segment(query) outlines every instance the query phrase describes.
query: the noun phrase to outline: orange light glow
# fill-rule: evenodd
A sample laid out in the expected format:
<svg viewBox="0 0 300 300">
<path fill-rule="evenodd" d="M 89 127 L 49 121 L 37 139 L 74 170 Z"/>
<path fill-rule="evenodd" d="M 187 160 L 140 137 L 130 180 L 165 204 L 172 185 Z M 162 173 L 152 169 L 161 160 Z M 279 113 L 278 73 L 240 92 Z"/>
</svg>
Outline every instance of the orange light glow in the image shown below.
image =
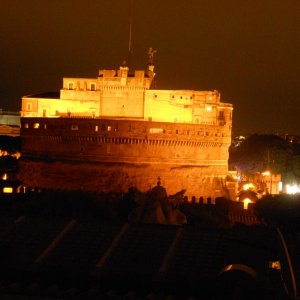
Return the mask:
<svg viewBox="0 0 300 300">
<path fill-rule="evenodd" d="M 300 193 L 300 187 L 296 184 L 287 184 L 286 187 L 286 193 L 289 194 L 295 194 Z"/>
<path fill-rule="evenodd" d="M 206 111 L 208 112 L 212 111 L 212 107 L 210 106 L 206 106 Z"/>
<path fill-rule="evenodd" d="M 3 193 L 13 193 L 13 188 L 11 187 L 4 187 L 3 189 Z"/>
<path fill-rule="evenodd" d="M 270 176 L 270 171 L 266 171 L 261 174 L 264 176 Z"/>
<path fill-rule="evenodd" d="M 252 189 L 254 189 L 255 186 L 251 183 L 248 183 L 244 185 L 243 188 L 244 191 Z"/>
<path fill-rule="evenodd" d="M 149 131 L 149 133 L 163 133 L 163 129 L 159 128 L 150 128 Z"/>
<path fill-rule="evenodd" d="M 243 201 L 244 206 L 243 207 L 246 211 L 248 208 L 249 203 L 250 203 L 254 202 L 252 201 L 248 198 L 245 198 Z"/>
</svg>

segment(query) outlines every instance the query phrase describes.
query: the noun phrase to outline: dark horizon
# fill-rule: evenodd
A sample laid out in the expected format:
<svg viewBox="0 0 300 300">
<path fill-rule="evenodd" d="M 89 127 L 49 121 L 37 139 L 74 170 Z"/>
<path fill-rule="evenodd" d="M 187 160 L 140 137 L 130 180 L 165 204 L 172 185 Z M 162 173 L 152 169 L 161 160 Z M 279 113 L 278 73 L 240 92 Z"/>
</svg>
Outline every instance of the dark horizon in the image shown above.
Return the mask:
<svg viewBox="0 0 300 300">
<path fill-rule="evenodd" d="M 219 90 L 223 101 L 234 104 L 233 133 L 288 133 L 300 135 L 300 107 L 298 103 L 300 92 L 300 61 L 298 56 L 300 48 L 300 2 L 293 0 L 283 2 L 278 0 L 262 1 L 254 0 L 248 3 L 232 0 L 224 2 L 217 0 L 206 2 L 191 0 L 187 2 L 170 0 L 162 1 L 155 0 L 134 3 L 132 42 L 133 52 L 131 61 L 133 68 L 143 69 L 146 64 L 146 53 L 149 46 L 158 50 L 155 57 L 156 89 L 174 89 Z M 0 23 L 2 29 L 0 35 L 2 42 L 0 49 L 1 56 L 0 107 L 5 110 L 20 110 L 21 96 L 50 91 L 60 91 L 63 77 L 97 77 L 98 68 L 116 69 L 128 55 L 129 1 L 115 1 L 91 0 L 84 5 L 79 0 L 45 0 L 9 1 L 3 0 Z"/>
</svg>

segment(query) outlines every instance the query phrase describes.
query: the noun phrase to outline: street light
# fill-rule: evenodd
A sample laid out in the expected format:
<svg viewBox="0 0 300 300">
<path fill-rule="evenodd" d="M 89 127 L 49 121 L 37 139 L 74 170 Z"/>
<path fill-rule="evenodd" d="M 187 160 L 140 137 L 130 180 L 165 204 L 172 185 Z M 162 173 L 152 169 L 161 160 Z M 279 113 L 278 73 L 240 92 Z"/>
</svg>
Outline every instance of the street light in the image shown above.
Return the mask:
<svg viewBox="0 0 300 300">
<path fill-rule="evenodd" d="M 272 173 L 270 171 L 266 171 L 261 174 L 265 177 L 270 177 L 270 182 L 269 191 L 271 195 L 272 193 Z"/>
</svg>

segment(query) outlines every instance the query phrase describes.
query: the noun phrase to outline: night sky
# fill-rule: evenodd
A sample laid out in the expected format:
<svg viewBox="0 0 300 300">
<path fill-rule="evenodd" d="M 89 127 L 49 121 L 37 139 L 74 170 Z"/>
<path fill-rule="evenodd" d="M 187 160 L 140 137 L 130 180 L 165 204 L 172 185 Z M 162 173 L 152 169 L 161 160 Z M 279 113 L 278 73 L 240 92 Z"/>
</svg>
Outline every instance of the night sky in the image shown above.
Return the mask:
<svg viewBox="0 0 300 300">
<path fill-rule="evenodd" d="M 135 0 L 133 10 L 133 43 L 132 68 L 144 69 L 146 62 L 146 51 L 151 46 L 159 51 L 155 55 L 156 75 L 156 88 L 161 89 L 175 89 L 220 90 L 223 102 L 234 103 L 234 133 L 287 133 L 300 134 L 300 0 Z M 62 77 L 97 77 L 98 68 L 116 69 L 127 56 L 128 40 L 129 0 L 0 0 L 0 108 L 7 110 L 20 110 L 20 100 L 23 95 L 48 91 L 58 91 L 62 84 Z"/>
</svg>

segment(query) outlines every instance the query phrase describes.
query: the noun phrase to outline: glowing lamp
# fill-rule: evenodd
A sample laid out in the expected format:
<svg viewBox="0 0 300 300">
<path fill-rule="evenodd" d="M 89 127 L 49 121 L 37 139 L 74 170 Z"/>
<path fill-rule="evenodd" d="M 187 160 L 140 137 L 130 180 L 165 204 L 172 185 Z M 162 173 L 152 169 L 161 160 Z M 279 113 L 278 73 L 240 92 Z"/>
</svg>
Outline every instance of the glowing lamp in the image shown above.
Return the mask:
<svg viewBox="0 0 300 300">
<path fill-rule="evenodd" d="M 264 176 L 270 176 L 270 171 L 266 171 L 261 174 Z"/>
<path fill-rule="evenodd" d="M 281 180 L 278 184 L 278 190 L 280 193 L 283 189 L 283 184 Z"/>
<path fill-rule="evenodd" d="M 253 202 L 248 198 L 245 198 L 243 201 L 243 205 L 245 205 L 243 207 L 246 211 L 248 208 L 248 204 Z"/>
<path fill-rule="evenodd" d="M 300 193 L 300 188 L 299 186 L 295 184 L 290 184 L 292 185 L 287 184 L 286 187 L 286 193 L 289 194 L 293 194 Z"/>
<path fill-rule="evenodd" d="M 246 183 L 248 184 L 243 185 L 243 190 L 245 191 L 251 189 L 255 188 L 253 187 L 255 186 L 251 183 Z"/>
<path fill-rule="evenodd" d="M 4 187 L 3 189 L 3 193 L 13 193 L 13 188 L 11 187 Z"/>
</svg>

